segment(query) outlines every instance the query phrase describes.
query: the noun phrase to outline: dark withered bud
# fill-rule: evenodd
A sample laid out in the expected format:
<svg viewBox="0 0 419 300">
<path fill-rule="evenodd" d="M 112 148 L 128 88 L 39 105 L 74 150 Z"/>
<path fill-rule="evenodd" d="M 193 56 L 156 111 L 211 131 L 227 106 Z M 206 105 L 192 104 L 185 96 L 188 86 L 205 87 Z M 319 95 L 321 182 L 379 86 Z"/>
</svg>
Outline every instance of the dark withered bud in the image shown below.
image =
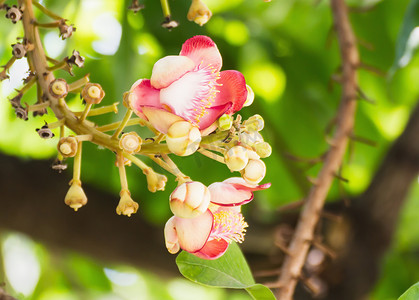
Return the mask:
<svg viewBox="0 0 419 300">
<path fill-rule="evenodd" d="M 14 6 L 8 8 L 5 16 L 9 19 L 15 24 L 16 23 L 20 20 L 21 20 L 23 15 L 23 11 L 15 5 L 12 5 Z"/>
<path fill-rule="evenodd" d="M 25 77 L 23 81 L 25 85 L 26 84 L 28 83 L 35 77 L 35 73 L 31 71 L 32 72 L 29 72 L 28 76 L 26 78 Z"/>
<path fill-rule="evenodd" d="M 45 126 L 44 124 L 41 128 L 37 128 L 36 131 L 42 139 L 49 139 L 55 136 L 49 128 L 47 123 L 45 121 Z"/>
<path fill-rule="evenodd" d="M 66 20 L 63 19 L 60 23 L 59 25 L 60 37 L 64 40 L 72 36 L 73 32 L 77 31 L 76 30 L 76 28 L 72 25 L 68 25 L 66 24 Z"/>
<path fill-rule="evenodd" d="M 15 113 L 18 118 L 26 121 L 28 120 L 28 109 L 21 106 L 13 108 L 15 109 Z"/>
<path fill-rule="evenodd" d="M 27 51 L 24 45 L 20 43 L 17 43 L 12 45 L 13 50 L 12 51 L 13 56 L 17 58 L 18 59 L 23 58 L 25 56 Z"/>
<path fill-rule="evenodd" d="M 71 65 L 75 65 L 80 68 L 84 67 L 85 58 L 80 55 L 79 51 L 73 50 L 72 55 L 71 57 L 67 58 L 66 59 L 67 64 Z"/>
<path fill-rule="evenodd" d="M 60 173 L 65 170 L 67 169 L 67 165 L 62 162 L 64 161 L 57 159 L 56 159 L 51 166 L 52 169 L 58 171 Z"/>
<path fill-rule="evenodd" d="M 142 3 L 141 5 L 138 0 L 133 0 L 131 4 L 128 8 L 130 10 L 134 12 L 135 13 L 136 13 L 141 10 L 145 7 Z"/>
<path fill-rule="evenodd" d="M 167 29 L 170 30 L 179 26 L 179 23 L 177 21 L 173 20 L 172 21 L 170 17 L 166 17 L 164 22 L 161 25 L 162 27 Z"/>
<path fill-rule="evenodd" d="M 15 109 L 21 106 L 21 100 L 23 96 L 22 92 L 21 94 L 20 92 L 19 94 L 14 97 L 15 98 L 9 99 L 9 100 L 13 108 L 15 108 Z"/>
</svg>

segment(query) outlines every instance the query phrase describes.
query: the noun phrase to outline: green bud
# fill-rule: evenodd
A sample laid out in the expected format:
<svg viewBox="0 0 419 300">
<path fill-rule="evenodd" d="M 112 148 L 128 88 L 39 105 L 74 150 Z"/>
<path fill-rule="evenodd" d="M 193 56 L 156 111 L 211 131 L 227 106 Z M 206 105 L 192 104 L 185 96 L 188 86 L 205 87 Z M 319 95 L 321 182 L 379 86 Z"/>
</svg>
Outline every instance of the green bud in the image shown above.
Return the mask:
<svg viewBox="0 0 419 300">
<path fill-rule="evenodd" d="M 261 131 L 264 127 L 264 120 L 261 115 L 256 114 L 245 121 L 244 122 L 243 124 L 245 125 L 247 131 Z"/>
<path fill-rule="evenodd" d="M 225 131 L 230 129 L 233 123 L 233 119 L 231 115 L 225 114 L 223 114 L 218 120 L 218 127 L 221 131 Z"/>
<path fill-rule="evenodd" d="M 270 156 L 272 152 L 272 148 L 269 143 L 265 142 L 259 142 L 255 144 L 254 143 L 253 147 L 255 151 L 261 158 L 265 158 Z"/>
</svg>

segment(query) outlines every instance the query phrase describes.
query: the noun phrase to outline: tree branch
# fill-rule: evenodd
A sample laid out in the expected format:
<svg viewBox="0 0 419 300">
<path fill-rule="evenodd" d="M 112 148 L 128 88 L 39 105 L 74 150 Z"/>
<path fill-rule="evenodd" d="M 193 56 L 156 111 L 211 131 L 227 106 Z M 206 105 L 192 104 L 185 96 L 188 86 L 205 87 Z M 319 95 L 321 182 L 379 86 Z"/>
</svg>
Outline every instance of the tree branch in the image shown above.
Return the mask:
<svg viewBox="0 0 419 300">
<path fill-rule="evenodd" d="M 277 294 L 277 298 L 283 300 L 291 300 L 309 249 L 314 238 L 314 232 L 320 216 L 321 211 L 330 188 L 336 174 L 342 162 L 345 153 L 349 135 L 352 132 L 356 108 L 357 88 L 357 84 L 356 69 L 359 64 L 359 57 L 355 37 L 351 28 L 347 12 L 347 8 L 344 0 L 332 0 L 331 5 L 335 28 L 337 33 L 340 50 L 343 63 L 342 70 L 342 97 L 337 117 L 336 130 L 331 146 L 325 157 L 324 164 L 317 178 L 316 183 L 312 188 L 307 198 L 307 201 L 301 213 L 293 238 L 290 243 L 289 248 L 290 255 L 286 256 L 278 282 L 279 290 Z"/>
</svg>

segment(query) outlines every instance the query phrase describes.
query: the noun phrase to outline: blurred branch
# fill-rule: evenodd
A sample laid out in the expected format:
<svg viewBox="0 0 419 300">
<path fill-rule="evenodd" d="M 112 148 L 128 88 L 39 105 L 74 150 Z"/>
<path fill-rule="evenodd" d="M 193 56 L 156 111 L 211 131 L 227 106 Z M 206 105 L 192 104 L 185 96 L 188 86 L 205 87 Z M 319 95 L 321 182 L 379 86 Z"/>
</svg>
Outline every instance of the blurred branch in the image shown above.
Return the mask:
<svg viewBox="0 0 419 300">
<path fill-rule="evenodd" d="M 316 180 L 316 184 L 312 188 L 307 198 L 306 203 L 302 211 L 293 237 L 288 248 L 291 255 L 287 255 L 283 264 L 278 282 L 279 289 L 277 294 L 277 298 L 283 300 L 288 300 L 292 299 L 296 285 L 302 274 L 302 268 L 314 237 L 315 230 L 329 190 L 334 179 L 334 175 L 338 172 L 344 156 L 350 133 L 352 132 L 356 107 L 357 92 L 358 88 L 356 75 L 357 75 L 356 69 L 359 64 L 359 57 L 355 37 L 349 22 L 347 8 L 344 0 L 332 0 L 331 5 L 335 29 L 337 33 L 342 59 L 342 98 L 337 117 L 336 130 L 331 146 L 325 157 L 324 164 Z"/>
<path fill-rule="evenodd" d="M 13 297 L 9 295 L 5 292 L 3 288 L 0 287 L 0 300 L 18 300 Z"/>
</svg>

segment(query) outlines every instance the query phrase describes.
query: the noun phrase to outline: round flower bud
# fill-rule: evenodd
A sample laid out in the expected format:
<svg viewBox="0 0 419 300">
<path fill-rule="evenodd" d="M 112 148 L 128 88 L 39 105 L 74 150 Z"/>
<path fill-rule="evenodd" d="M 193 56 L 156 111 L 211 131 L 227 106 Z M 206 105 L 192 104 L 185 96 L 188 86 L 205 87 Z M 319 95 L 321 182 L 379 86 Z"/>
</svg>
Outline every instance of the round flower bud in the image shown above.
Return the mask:
<svg viewBox="0 0 419 300">
<path fill-rule="evenodd" d="M 87 203 L 87 198 L 81 186 L 81 182 L 78 180 L 72 180 L 70 183 L 70 187 L 65 197 L 65 203 L 76 211 Z"/>
<path fill-rule="evenodd" d="M 83 89 L 81 95 L 84 100 L 89 104 L 99 104 L 105 95 L 105 93 L 100 85 L 96 83 L 87 83 Z"/>
<path fill-rule="evenodd" d="M 230 148 L 225 155 L 225 161 L 228 168 L 232 171 L 239 171 L 245 168 L 248 163 L 248 150 L 245 148 L 241 146 L 235 146 L 231 148 Z"/>
<path fill-rule="evenodd" d="M 230 129 L 233 123 L 233 119 L 231 115 L 225 114 L 223 114 L 218 120 L 218 127 L 221 131 L 225 131 Z"/>
<path fill-rule="evenodd" d="M 261 158 L 265 158 L 270 156 L 272 152 L 272 148 L 269 143 L 265 142 L 259 142 L 255 144 L 254 143 L 253 147 L 255 151 Z"/>
<path fill-rule="evenodd" d="M 52 96 L 56 98 L 63 98 L 67 96 L 69 87 L 68 86 L 67 82 L 63 79 L 56 79 L 50 83 L 49 87 L 49 91 Z"/>
<path fill-rule="evenodd" d="M 249 106 L 253 103 L 254 99 L 255 96 L 253 91 L 251 87 L 248 85 L 246 85 L 247 93 L 247 98 L 244 104 L 243 103 L 243 107 L 245 107 Z"/>
<path fill-rule="evenodd" d="M 182 184 L 175 189 L 170 196 L 170 208 L 174 215 L 181 218 L 193 218 L 198 216 L 202 214 L 207 210 L 210 203 L 210 198 L 211 198 L 209 189 L 203 184 L 195 181 L 187 182 Z"/>
<path fill-rule="evenodd" d="M 136 132 L 132 132 L 128 133 L 124 133 L 121 137 L 119 143 L 120 148 L 122 149 L 129 154 L 136 153 L 141 150 L 142 139 L 138 135 Z"/>
<path fill-rule="evenodd" d="M 77 138 L 73 136 L 68 136 L 70 137 L 64 137 L 60 138 L 60 139 L 57 146 L 58 150 L 62 155 L 64 157 L 74 157 L 76 154 L 78 146 L 78 142 Z"/>
<path fill-rule="evenodd" d="M 167 133 L 166 142 L 170 151 L 175 154 L 181 156 L 185 156 L 193 154 L 199 147 L 201 139 L 201 134 L 198 128 L 193 125 L 187 121 L 177 121 L 170 126 Z"/>
<path fill-rule="evenodd" d="M 137 202 L 133 201 L 130 195 L 130 192 L 126 190 L 122 190 L 120 193 L 121 198 L 120 199 L 119 203 L 116 209 L 117 214 L 120 215 L 122 214 L 128 216 L 129 218 L 132 214 L 137 212 L 139 205 Z"/>
<path fill-rule="evenodd" d="M 264 120 L 260 115 L 256 114 L 245 121 L 243 123 L 246 128 L 247 131 L 261 131 L 264 127 Z"/>
<path fill-rule="evenodd" d="M 240 135 L 240 142 L 250 146 L 254 146 L 257 143 L 262 142 L 264 141 L 262 136 L 259 132 L 255 131 L 251 131 L 253 132 L 241 132 Z"/>
<path fill-rule="evenodd" d="M 212 15 L 212 13 L 209 9 L 205 3 L 200 0 L 192 0 L 192 3 L 190 7 L 188 12 L 187 17 L 189 21 L 193 21 L 197 24 L 201 26 L 202 26 L 208 22 Z"/>
<path fill-rule="evenodd" d="M 242 177 L 250 184 L 256 185 L 265 177 L 266 171 L 266 167 L 263 161 L 259 159 L 250 159 L 247 165 L 242 172 Z"/>
</svg>

